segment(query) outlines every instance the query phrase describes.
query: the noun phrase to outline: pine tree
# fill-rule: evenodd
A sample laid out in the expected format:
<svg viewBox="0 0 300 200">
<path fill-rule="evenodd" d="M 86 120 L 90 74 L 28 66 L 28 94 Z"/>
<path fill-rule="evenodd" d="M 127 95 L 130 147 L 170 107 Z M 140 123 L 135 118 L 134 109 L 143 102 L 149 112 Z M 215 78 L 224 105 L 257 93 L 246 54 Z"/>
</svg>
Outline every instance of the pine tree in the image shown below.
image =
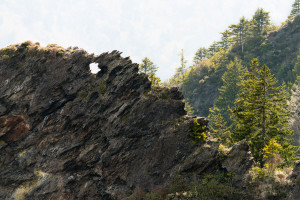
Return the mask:
<svg viewBox="0 0 300 200">
<path fill-rule="evenodd" d="M 212 118 L 214 119 L 210 119 L 214 124 L 213 128 L 211 125 L 210 129 L 211 135 L 215 138 L 216 138 L 220 139 L 222 144 L 230 146 L 232 143 L 231 134 L 230 129 L 231 131 L 231 126 L 227 126 L 227 122 L 225 121 L 220 113 L 219 113 Z"/>
<path fill-rule="evenodd" d="M 139 71 L 148 75 L 148 77 L 152 84 L 152 86 L 159 85 L 160 81 L 160 78 L 156 76 L 156 74 L 158 67 L 155 65 L 154 64 L 149 58 L 145 57 L 142 61 L 142 64 L 139 65 Z"/>
<path fill-rule="evenodd" d="M 239 44 L 241 45 L 241 51 L 243 54 L 244 50 L 244 44 L 248 35 L 249 24 L 248 20 L 245 19 L 245 17 L 242 17 L 240 20 L 239 24 L 234 24 L 230 26 L 229 27 L 230 30 L 233 36 L 234 36 L 233 39 L 235 41 Z"/>
<path fill-rule="evenodd" d="M 220 50 L 220 46 L 219 45 L 215 40 L 210 46 L 208 49 L 208 58 L 212 57 L 212 56 Z"/>
<path fill-rule="evenodd" d="M 207 58 L 208 54 L 208 49 L 204 48 L 206 47 L 202 47 L 200 48 L 199 48 L 195 54 L 194 58 L 193 59 L 194 64 L 197 65 L 198 63 L 199 62 L 206 58 Z"/>
<path fill-rule="evenodd" d="M 222 35 L 220 43 L 219 41 L 220 46 L 222 49 L 226 49 L 229 48 L 229 47 L 232 43 L 231 37 L 232 33 L 228 30 L 225 31 L 221 33 Z"/>
<path fill-rule="evenodd" d="M 222 76 L 222 85 L 220 89 L 219 90 L 219 95 L 216 101 L 215 102 L 213 109 L 210 109 L 210 114 L 209 118 L 212 118 L 220 113 L 221 115 L 227 123 L 228 125 L 232 125 L 232 121 L 230 119 L 230 113 L 228 109 L 229 107 L 233 107 L 234 105 L 234 101 L 235 101 L 240 90 L 240 84 L 243 79 L 243 73 L 244 73 L 246 69 L 242 66 L 241 62 L 242 61 L 236 58 L 232 61 L 226 66 L 226 70 Z M 214 123 L 211 123 L 211 127 L 214 127 Z"/>
<path fill-rule="evenodd" d="M 277 140 L 273 138 L 271 139 L 270 139 L 268 144 L 263 148 L 263 156 L 268 169 L 270 169 L 270 172 L 273 173 L 274 173 L 277 166 L 281 164 L 281 161 L 282 159 L 280 155 L 280 151 L 281 153 L 283 149 L 282 146 L 276 141 Z"/>
<path fill-rule="evenodd" d="M 189 102 L 186 101 L 185 104 L 185 110 L 186 110 L 188 115 L 193 115 L 194 113 L 193 107 L 191 106 Z"/>
<path fill-rule="evenodd" d="M 266 12 L 261 8 L 259 9 L 257 9 L 250 23 L 251 23 L 251 28 L 255 36 L 258 36 L 263 34 L 265 30 L 267 30 L 268 25 L 270 25 L 270 17 L 268 12 Z"/>
<path fill-rule="evenodd" d="M 179 66 L 176 70 L 176 77 L 180 78 L 182 81 L 184 78 L 184 74 L 186 70 L 186 65 L 187 61 L 184 56 L 184 52 L 182 48 L 181 50 L 181 53 L 179 54 L 180 58 L 180 68 Z"/>
<path fill-rule="evenodd" d="M 295 0 L 295 2 L 293 3 L 291 12 L 288 18 L 291 19 L 295 18 L 297 15 L 300 15 L 300 0 Z"/>
<path fill-rule="evenodd" d="M 145 57 L 142 61 L 142 64 L 140 64 L 139 69 L 139 71 L 148 75 L 153 74 L 151 73 L 155 74 L 158 68 L 149 58 Z"/>
<path fill-rule="evenodd" d="M 263 150 L 272 138 L 276 139 L 283 149 L 290 149 L 289 154 L 282 152 L 280 153 L 287 163 L 291 160 L 295 153 L 295 148 L 290 144 L 290 140 L 286 137 L 293 134 L 292 130 L 288 128 L 288 123 L 287 118 L 289 114 L 285 97 L 281 88 L 277 86 L 277 81 L 274 76 L 270 73 L 270 69 L 265 65 L 259 69 L 258 60 L 254 58 L 251 63 L 251 70 L 245 72 L 245 80 L 242 81 L 241 86 L 242 91 L 239 95 L 239 97 L 235 102 L 235 107 L 231 110 L 232 118 L 236 125 L 236 129 L 234 130 L 233 137 L 234 141 L 239 141 L 245 139 L 249 144 L 255 160 L 263 166 L 264 162 L 263 155 Z"/>
<path fill-rule="evenodd" d="M 157 86 L 160 85 L 161 79 L 158 77 L 153 73 L 151 73 L 148 77 L 151 82 L 152 87 L 153 86 Z"/>
</svg>

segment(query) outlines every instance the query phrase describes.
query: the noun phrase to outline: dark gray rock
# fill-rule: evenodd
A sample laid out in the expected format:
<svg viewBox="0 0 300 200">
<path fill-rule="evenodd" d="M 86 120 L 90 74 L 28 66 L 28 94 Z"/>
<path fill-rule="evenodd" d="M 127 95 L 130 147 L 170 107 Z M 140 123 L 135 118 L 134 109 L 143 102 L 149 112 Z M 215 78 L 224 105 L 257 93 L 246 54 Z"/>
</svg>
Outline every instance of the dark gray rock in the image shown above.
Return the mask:
<svg viewBox="0 0 300 200">
<path fill-rule="evenodd" d="M 208 135 L 208 119 L 185 116 L 183 96 L 176 88 L 152 87 L 146 75 L 138 73 L 138 65 L 131 62 L 129 58 L 122 58 L 119 51 L 104 53 L 98 56 L 92 55 L 81 49 L 75 48 L 64 49 L 56 45 L 51 45 L 45 48 L 30 42 L 23 42 L 0 50 L 0 131 L 0 199 L 125 199 L 136 187 L 149 192 L 157 186 L 167 187 L 177 173 L 183 174 L 188 180 L 204 172 L 218 169 L 220 162 L 218 155 L 219 141 L 208 137 L 207 141 L 197 142 L 189 135 L 196 128 Z M 223 170 L 238 173 L 241 178 L 253 164 L 247 144 L 241 142 L 234 146 L 222 164 Z M 101 70 L 96 74 L 91 74 L 88 65 L 95 61 Z"/>
<path fill-rule="evenodd" d="M 300 196 L 300 160 L 296 162 L 291 175 L 289 178 L 291 182 L 291 186 L 290 187 L 288 199 L 293 200 L 298 200 Z"/>
<path fill-rule="evenodd" d="M 185 116 L 183 97 L 177 88 L 151 88 L 151 84 L 146 75 L 138 73 L 138 64 L 132 63 L 130 59 L 121 57 L 119 52 L 104 53 L 98 56 L 90 55 L 86 51 L 76 48 L 64 49 L 56 45 L 51 45 L 46 48 L 30 42 L 25 42 L 0 50 L 0 103 L 6 107 L 0 107 L 0 199 L 118 199 L 125 198 L 130 191 L 137 187 L 149 190 L 158 185 L 166 185 L 171 178 L 173 172 L 182 167 L 186 170 L 191 170 L 196 167 L 205 169 L 215 160 L 218 144 L 214 142 L 203 144 L 195 143 L 189 135 L 193 118 Z M 95 76 L 88 70 L 91 62 L 96 62 L 101 70 Z M 203 118 L 198 120 L 201 127 L 207 127 L 208 121 Z M 202 130 L 207 133 L 207 128 Z"/>
<path fill-rule="evenodd" d="M 245 141 L 241 141 L 237 143 L 236 143 L 228 153 L 225 158 L 222 162 L 221 164 L 222 168 L 224 168 L 229 172 L 233 173 L 235 175 L 235 179 L 237 180 L 241 180 L 245 178 L 245 176 L 249 171 L 255 164 L 251 153 L 249 150 L 249 146 L 247 142 Z"/>
</svg>

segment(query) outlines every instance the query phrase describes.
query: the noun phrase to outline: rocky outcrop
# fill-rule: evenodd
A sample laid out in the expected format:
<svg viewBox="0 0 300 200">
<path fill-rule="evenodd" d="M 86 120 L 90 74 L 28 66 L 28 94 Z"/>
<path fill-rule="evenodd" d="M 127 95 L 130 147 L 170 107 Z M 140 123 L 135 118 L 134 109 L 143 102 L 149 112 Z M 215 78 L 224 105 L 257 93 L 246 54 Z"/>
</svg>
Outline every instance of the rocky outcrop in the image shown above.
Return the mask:
<svg viewBox="0 0 300 200">
<path fill-rule="evenodd" d="M 291 89 L 291 94 L 290 98 L 288 102 L 289 106 L 289 109 L 291 113 L 291 116 L 289 120 L 290 127 L 294 130 L 294 137 L 293 135 L 295 145 L 300 146 L 300 78 L 293 86 L 292 91 Z M 300 154 L 300 152 L 298 152 L 298 157 Z"/>
<path fill-rule="evenodd" d="M 289 178 L 291 182 L 291 186 L 290 188 L 289 195 L 288 199 L 292 200 L 296 200 L 299 199 L 300 195 L 300 160 L 296 162 L 291 175 Z"/>
<path fill-rule="evenodd" d="M 149 190 L 158 185 L 164 186 L 170 182 L 172 176 L 180 169 L 186 172 L 197 171 L 203 171 L 211 166 L 217 158 L 218 141 L 209 139 L 207 144 L 196 142 L 189 135 L 195 125 L 194 118 L 185 115 L 183 97 L 177 88 L 151 88 L 151 84 L 145 74 L 138 74 L 138 65 L 132 63 L 129 58 L 122 58 L 119 51 L 104 53 L 98 56 L 92 55 L 81 49 L 75 48 L 64 49 L 56 45 L 50 45 L 44 48 L 37 43 L 25 42 L 1 49 L 0 56 L 0 199 L 121 199 L 126 197 L 130 191 L 137 187 Z M 92 74 L 89 69 L 89 64 L 93 62 L 97 63 L 100 70 L 97 74 Z M 207 120 L 203 118 L 197 118 L 203 132 L 207 133 Z"/>
<path fill-rule="evenodd" d="M 237 181 L 238 182 L 240 181 L 238 180 L 244 181 L 243 178 L 245 178 L 243 175 L 247 174 L 255 164 L 251 153 L 249 149 L 249 146 L 246 141 L 240 141 L 233 146 L 224 159 L 221 164 L 223 168 L 224 168 L 229 172 L 233 173 L 234 174 Z"/>
</svg>

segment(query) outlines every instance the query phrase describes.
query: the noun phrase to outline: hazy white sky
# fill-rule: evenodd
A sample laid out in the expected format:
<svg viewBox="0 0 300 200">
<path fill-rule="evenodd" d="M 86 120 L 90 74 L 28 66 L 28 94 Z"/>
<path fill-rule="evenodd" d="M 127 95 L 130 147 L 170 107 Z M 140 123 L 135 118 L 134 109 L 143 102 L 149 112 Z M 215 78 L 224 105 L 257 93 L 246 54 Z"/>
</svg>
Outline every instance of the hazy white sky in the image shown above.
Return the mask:
<svg viewBox="0 0 300 200">
<path fill-rule="evenodd" d="M 159 67 L 158 75 L 163 81 L 169 78 L 175 73 L 175 68 L 179 66 L 179 53 L 182 48 L 190 66 L 194 54 L 198 48 L 204 46 L 208 47 L 214 40 L 219 40 L 221 34 L 230 24 L 237 23 L 241 17 L 251 18 L 257 8 L 262 8 L 270 13 L 272 22 L 278 25 L 288 17 L 293 0 L 176 0 L 51 0 L 0 0 L 0 48 L 27 40 L 40 43 L 44 46 L 53 43 L 66 47 L 77 46 L 86 50 L 91 53 L 100 54 L 107 51 L 118 50 L 123 52 L 123 56 L 130 56 L 134 62 L 140 63 L 143 58 L 147 57 Z"/>
</svg>

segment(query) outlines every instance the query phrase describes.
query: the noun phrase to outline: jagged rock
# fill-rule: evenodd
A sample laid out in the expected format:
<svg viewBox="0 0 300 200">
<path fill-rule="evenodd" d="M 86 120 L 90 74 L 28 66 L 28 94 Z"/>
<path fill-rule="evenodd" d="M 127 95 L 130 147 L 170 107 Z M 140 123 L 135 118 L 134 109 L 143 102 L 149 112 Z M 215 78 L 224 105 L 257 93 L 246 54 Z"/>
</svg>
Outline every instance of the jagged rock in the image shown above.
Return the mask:
<svg viewBox="0 0 300 200">
<path fill-rule="evenodd" d="M 133 64 L 129 58 L 122 58 L 119 51 L 104 53 L 98 56 L 91 55 L 82 49 L 74 48 L 64 49 L 57 45 L 50 45 L 45 48 L 30 42 L 10 46 L 0 50 L 0 133 L 0 199 L 118 199 L 125 198 L 129 192 L 138 187 L 150 190 L 157 185 L 164 185 L 168 183 L 174 171 L 182 167 L 187 170 L 207 168 L 215 159 L 218 143 L 213 141 L 206 144 L 195 143 L 189 135 L 194 118 L 185 116 L 183 97 L 177 88 L 151 88 L 151 84 L 145 74 L 138 74 L 138 64 Z M 89 71 L 89 64 L 93 62 L 97 62 L 100 70 L 95 76 Z M 199 119 L 200 127 L 207 127 L 208 121 L 204 119 Z M 207 128 L 202 129 L 207 133 Z"/>
<path fill-rule="evenodd" d="M 4 114 L 6 112 L 6 108 L 2 105 L 0 103 L 0 116 Z"/>
<path fill-rule="evenodd" d="M 179 171 L 182 172 L 190 172 L 188 171 L 196 172 L 199 174 L 216 163 L 218 158 L 217 157 L 219 145 L 221 143 L 215 139 L 213 140 L 209 140 L 203 145 L 199 148 L 194 151 L 186 160 L 186 162 L 180 167 Z"/>
<path fill-rule="evenodd" d="M 300 196 L 300 160 L 296 162 L 291 175 L 289 178 L 292 184 L 291 189 L 290 187 L 289 195 L 288 199 L 291 200 L 298 200 Z"/>
<path fill-rule="evenodd" d="M 229 152 L 226 156 L 226 157 L 222 162 L 222 167 L 226 169 L 229 172 L 236 174 L 238 179 L 244 178 L 244 175 L 253 167 L 255 163 L 252 156 L 251 152 L 249 150 L 249 146 L 247 142 L 245 141 L 241 141 L 237 143 L 236 143 Z"/>
</svg>

